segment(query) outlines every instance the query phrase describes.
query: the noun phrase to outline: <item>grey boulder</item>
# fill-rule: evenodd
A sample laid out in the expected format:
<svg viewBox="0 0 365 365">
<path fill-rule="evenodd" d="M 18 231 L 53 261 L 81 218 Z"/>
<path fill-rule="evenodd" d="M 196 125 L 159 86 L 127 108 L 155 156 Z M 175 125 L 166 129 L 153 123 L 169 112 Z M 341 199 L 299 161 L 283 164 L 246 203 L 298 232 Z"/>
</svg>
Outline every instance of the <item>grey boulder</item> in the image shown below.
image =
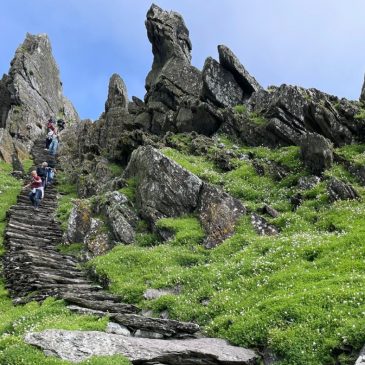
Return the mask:
<svg viewBox="0 0 365 365">
<path fill-rule="evenodd" d="M 206 248 L 210 248 L 214 247 L 233 234 L 236 223 L 239 218 L 246 213 L 246 209 L 241 202 L 228 194 L 213 186 L 205 183 L 203 185 L 200 195 L 199 204 L 197 209 L 201 223 L 207 234 L 204 244 Z"/>
<path fill-rule="evenodd" d="M 125 356 L 134 363 L 142 364 L 161 363 L 173 365 L 188 364 L 213 365 L 217 364 L 233 365 L 256 364 L 259 358 L 253 350 L 231 346 L 225 340 L 209 338 L 181 340 L 167 340 L 130 337 L 94 331 L 84 331 L 47 330 L 39 333 L 29 333 L 25 335 L 26 343 L 36 346 L 44 351 L 46 355 L 56 356 L 62 359 L 74 362 L 81 362 L 93 356 L 108 356 L 120 354 Z"/>
<path fill-rule="evenodd" d="M 197 206 L 199 193 L 202 183 L 200 179 L 186 170 L 151 146 L 142 146 L 132 152 L 130 161 L 124 173 L 124 178 L 135 178 L 138 182 L 136 194 L 136 203 L 143 217 L 153 224 L 159 219 L 163 217 L 174 217 L 193 212 Z"/>
<path fill-rule="evenodd" d="M 139 221 L 139 218 L 132 208 L 126 196 L 118 191 L 111 191 L 95 199 L 94 209 L 97 214 L 103 214 L 105 217 L 109 227 L 111 228 L 111 232 L 115 242 L 127 244 L 134 242 L 135 238 L 135 229 Z"/>
<path fill-rule="evenodd" d="M 333 162 L 333 147 L 331 142 L 323 136 L 316 133 L 308 133 L 302 138 L 300 146 L 301 148 L 301 157 L 304 163 L 313 175 L 321 175 L 324 171 L 332 166 Z"/>
<path fill-rule="evenodd" d="M 327 188 L 330 198 L 331 201 L 342 200 L 352 200 L 357 199 L 360 197 L 356 190 L 352 187 L 352 185 L 344 183 L 344 182 L 336 178 L 332 178 L 329 182 Z"/>
<path fill-rule="evenodd" d="M 90 230 L 91 224 L 91 208 L 87 200 L 82 200 L 78 199 L 73 202 L 73 207 L 70 214 L 69 218 L 68 223 L 66 234 L 67 241 L 73 243 L 79 243 L 83 242 Z"/>
</svg>

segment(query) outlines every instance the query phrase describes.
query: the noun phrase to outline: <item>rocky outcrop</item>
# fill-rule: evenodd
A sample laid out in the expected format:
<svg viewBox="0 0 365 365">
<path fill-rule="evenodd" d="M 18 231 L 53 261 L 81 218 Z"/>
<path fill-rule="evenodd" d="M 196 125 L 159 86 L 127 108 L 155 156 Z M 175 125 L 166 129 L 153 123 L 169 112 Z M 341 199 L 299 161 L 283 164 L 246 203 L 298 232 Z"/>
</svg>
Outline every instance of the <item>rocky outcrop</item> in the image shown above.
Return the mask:
<svg viewBox="0 0 365 365">
<path fill-rule="evenodd" d="M 267 235 L 271 236 L 273 235 L 277 235 L 279 232 L 277 228 L 271 224 L 264 218 L 255 213 L 251 213 L 251 222 L 254 228 L 259 235 Z"/>
<path fill-rule="evenodd" d="M 186 214 L 193 213 L 197 214 L 207 234 L 204 244 L 208 248 L 214 247 L 232 234 L 237 221 L 246 211 L 245 207 L 236 199 L 215 187 L 205 183 L 195 175 L 189 172 L 154 148 L 150 146 L 140 147 L 132 153 L 131 159 L 124 173 L 124 178 L 133 178 L 137 181 L 136 204 L 141 215 L 153 228 L 158 219 L 166 217 L 176 217 Z"/>
<path fill-rule="evenodd" d="M 302 190 L 307 190 L 311 189 L 315 186 L 320 183 L 321 180 L 320 177 L 313 175 L 315 176 L 304 176 L 299 178 L 297 187 Z"/>
<path fill-rule="evenodd" d="M 347 184 L 340 180 L 336 178 L 332 178 L 329 182 L 327 188 L 330 198 L 331 201 L 342 200 L 350 200 L 359 199 L 360 197 L 356 190 L 349 184 Z"/>
<path fill-rule="evenodd" d="M 204 241 L 205 247 L 210 248 L 214 247 L 233 234 L 236 222 L 242 215 L 246 214 L 246 209 L 240 201 L 223 192 L 217 188 L 204 182 L 199 197 L 199 204 L 197 209 L 201 223 L 208 235 Z"/>
<path fill-rule="evenodd" d="M 96 213 L 102 213 L 105 217 L 108 224 L 111 229 L 114 240 L 114 242 L 128 244 L 132 243 L 135 239 L 135 229 L 140 219 L 137 215 L 128 205 L 128 200 L 126 196 L 117 191 L 107 192 L 104 196 L 100 198 L 101 201 L 97 203 Z"/>
<path fill-rule="evenodd" d="M 102 255 L 104 254 L 112 248 L 108 232 L 106 232 L 104 223 L 101 219 L 97 218 L 91 218 L 90 228 L 86 235 L 84 239 L 85 247 L 87 253 L 87 257 L 92 257 Z"/>
<path fill-rule="evenodd" d="M 72 105 L 63 95 L 58 68 L 52 54 L 51 45 L 48 36 L 44 34 L 36 35 L 27 34 L 24 43 L 19 46 L 11 63 L 9 74 L 4 76 L 0 82 L 0 106 L 1 120 L 0 127 L 6 130 L 16 142 L 29 152 L 34 140 L 45 131 L 45 123 L 50 116 L 61 117 L 71 124 L 79 120 L 78 115 Z M 14 147 L 8 153 L 17 153 L 18 149 Z"/>
<path fill-rule="evenodd" d="M 91 224 L 91 208 L 89 202 L 85 200 L 75 200 L 73 203 L 73 207 L 69 217 L 66 235 L 66 239 L 71 243 L 75 242 L 79 243 L 83 242 L 86 236 L 90 230 Z"/>
<path fill-rule="evenodd" d="M 361 131 L 364 127 L 363 123 L 355 125 L 354 121 L 354 117 L 359 110 L 359 106 L 354 102 L 349 102 L 324 93 L 314 89 L 306 89 L 295 86 L 285 85 L 278 87 L 272 87 L 267 91 L 262 90 L 253 94 L 248 103 L 249 107 L 254 111 L 263 115 L 270 121 L 266 128 L 271 134 L 275 135 L 281 144 L 292 144 L 299 145 L 301 136 L 309 132 L 315 132 L 322 135 L 332 141 L 336 146 L 340 146 L 350 142 L 354 139 L 361 139 Z"/>
<path fill-rule="evenodd" d="M 45 354 L 56 356 L 62 359 L 74 362 L 80 362 L 87 359 L 92 356 L 101 355 L 111 355 L 120 354 L 125 356 L 132 362 L 136 364 L 169 364 L 173 365 L 186 364 L 216 365 L 221 364 L 239 365 L 254 364 L 258 361 L 258 357 L 253 351 L 238 347 L 230 346 L 225 340 L 207 338 L 188 340 L 165 340 L 138 338 L 99 332 L 52 330 L 48 330 L 38 333 L 28 333 L 25 337 L 25 341 L 44 350 Z"/>
<path fill-rule="evenodd" d="M 137 182 L 136 200 L 136 204 L 144 219 L 153 224 L 159 219 L 163 217 L 175 217 L 193 212 L 197 208 L 199 193 L 203 182 L 196 176 L 190 173 L 155 149 L 150 146 L 143 146 L 134 151 L 130 161 L 124 173 L 124 178 L 135 178 Z"/>
<path fill-rule="evenodd" d="M 208 57 L 205 62 L 202 73 L 203 86 L 201 96 L 204 100 L 208 100 L 215 104 L 218 107 L 228 107 L 237 105 L 242 103 L 243 99 L 243 92 L 231 73 L 227 71 L 216 61 L 212 57 Z"/>
<path fill-rule="evenodd" d="M 104 254 L 116 244 L 120 243 L 127 244 L 134 242 L 135 238 L 135 230 L 140 219 L 130 206 L 127 197 L 117 191 L 113 191 L 97 196 L 92 199 L 92 204 L 89 200 L 83 199 L 73 200 L 73 207 L 68 222 L 67 230 L 65 234 L 65 241 L 71 243 L 84 243 L 84 256 L 88 258 L 99 255 Z"/>
<path fill-rule="evenodd" d="M 223 45 L 219 45 L 218 48 L 219 59 L 220 65 L 230 72 L 234 77 L 238 84 L 241 88 L 243 92 L 244 99 L 248 99 L 253 93 L 258 91 L 262 88 L 255 78 L 251 76 L 231 50 L 227 46 Z"/>
<path fill-rule="evenodd" d="M 303 137 L 300 143 L 301 151 L 301 158 L 311 173 L 315 175 L 321 175 L 324 171 L 332 166 L 333 162 L 333 147 L 331 142 L 321 135 L 314 133 L 309 133 Z"/>
<path fill-rule="evenodd" d="M 146 87 L 147 93 L 145 98 L 151 117 L 151 132 L 157 134 L 163 134 L 168 131 L 179 131 L 182 121 L 186 116 L 183 119 L 180 112 L 179 124 L 175 123 L 176 112 L 179 107 L 185 104 L 199 99 L 202 83 L 200 71 L 191 65 L 191 51 L 192 47 L 188 30 L 181 15 L 175 12 L 168 12 L 163 10 L 156 5 L 152 5 L 147 14 L 146 26 L 148 37 L 152 45 L 152 50 L 154 57 L 152 68 L 146 79 Z M 186 129 L 186 121 L 181 129 Z"/>
</svg>

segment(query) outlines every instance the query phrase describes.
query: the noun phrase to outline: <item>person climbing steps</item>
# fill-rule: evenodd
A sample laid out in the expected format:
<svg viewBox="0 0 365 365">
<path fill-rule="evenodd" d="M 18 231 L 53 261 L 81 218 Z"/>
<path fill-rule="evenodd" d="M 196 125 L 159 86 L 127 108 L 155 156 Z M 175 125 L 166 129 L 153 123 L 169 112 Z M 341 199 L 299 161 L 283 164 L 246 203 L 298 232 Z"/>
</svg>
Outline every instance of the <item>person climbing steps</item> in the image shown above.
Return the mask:
<svg viewBox="0 0 365 365">
<path fill-rule="evenodd" d="M 59 140 L 58 136 L 57 129 L 54 132 L 53 136 L 52 134 L 52 142 L 50 143 L 49 150 L 48 150 L 51 155 L 55 156 L 57 151 Z"/>
<path fill-rule="evenodd" d="M 37 167 L 36 171 L 38 176 L 41 177 L 42 181 L 42 185 L 44 189 L 45 188 L 47 184 L 48 170 L 49 170 L 47 162 L 42 162 L 41 166 L 39 167 Z"/>
<path fill-rule="evenodd" d="M 38 210 L 40 202 L 43 196 L 43 188 L 42 181 L 41 177 L 37 175 L 37 171 L 33 170 L 32 172 L 31 170 L 31 182 L 24 187 L 26 188 L 30 187 L 32 189 L 30 193 L 29 194 L 29 199 L 30 199 L 35 210 Z"/>
</svg>

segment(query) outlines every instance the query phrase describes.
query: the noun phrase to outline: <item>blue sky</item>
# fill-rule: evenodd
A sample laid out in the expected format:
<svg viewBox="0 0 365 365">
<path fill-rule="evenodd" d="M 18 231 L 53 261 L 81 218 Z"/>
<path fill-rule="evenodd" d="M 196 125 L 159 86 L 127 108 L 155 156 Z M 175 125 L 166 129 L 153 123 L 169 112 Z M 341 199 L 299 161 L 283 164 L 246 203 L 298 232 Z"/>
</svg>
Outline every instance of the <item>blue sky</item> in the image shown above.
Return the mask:
<svg viewBox="0 0 365 365">
<path fill-rule="evenodd" d="M 193 44 L 192 63 L 201 69 L 206 57 L 211 56 L 217 58 L 217 44 L 224 44 L 231 48 L 251 74 L 265 87 L 284 83 L 316 88 L 337 96 L 358 99 L 365 71 L 365 0 L 170 0 L 155 0 L 156 4 L 165 9 L 178 11 L 183 15 Z M 59 66 L 66 96 L 70 98 L 82 118 L 96 119 L 104 109 L 109 78 L 115 72 L 121 75 L 127 86 L 129 96 L 144 97 L 144 81 L 152 63 L 151 46 L 147 38 L 144 22 L 151 1 L 141 0 L 6 0 L 1 3 L 0 24 L 0 73 L 7 73 L 10 62 L 18 45 L 22 43 L 26 33 L 47 33 L 51 40 L 54 55 Z"/>
</svg>

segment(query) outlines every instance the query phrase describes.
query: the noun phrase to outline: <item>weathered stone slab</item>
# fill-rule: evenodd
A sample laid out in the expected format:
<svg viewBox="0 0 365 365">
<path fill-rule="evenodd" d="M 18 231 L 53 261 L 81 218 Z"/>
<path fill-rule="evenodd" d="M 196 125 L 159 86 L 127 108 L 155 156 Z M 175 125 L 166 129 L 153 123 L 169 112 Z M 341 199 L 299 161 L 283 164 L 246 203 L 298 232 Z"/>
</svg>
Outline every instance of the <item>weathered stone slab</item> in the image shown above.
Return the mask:
<svg viewBox="0 0 365 365">
<path fill-rule="evenodd" d="M 228 345 L 226 341 L 219 339 L 207 338 L 188 340 L 166 340 L 130 337 L 93 331 L 84 332 L 80 331 L 48 330 L 40 333 L 28 333 L 25 337 L 25 341 L 29 344 L 36 346 L 44 350 L 45 354 L 59 357 L 63 359 L 77 363 L 83 361 L 92 356 L 101 355 L 105 356 L 110 355 L 120 354 L 125 356 L 134 363 L 142 364 L 155 362 L 173 365 L 184 364 L 189 364 L 212 365 L 216 364 L 235 365 L 256 364 L 258 357 L 252 350 L 232 346 Z"/>
</svg>

